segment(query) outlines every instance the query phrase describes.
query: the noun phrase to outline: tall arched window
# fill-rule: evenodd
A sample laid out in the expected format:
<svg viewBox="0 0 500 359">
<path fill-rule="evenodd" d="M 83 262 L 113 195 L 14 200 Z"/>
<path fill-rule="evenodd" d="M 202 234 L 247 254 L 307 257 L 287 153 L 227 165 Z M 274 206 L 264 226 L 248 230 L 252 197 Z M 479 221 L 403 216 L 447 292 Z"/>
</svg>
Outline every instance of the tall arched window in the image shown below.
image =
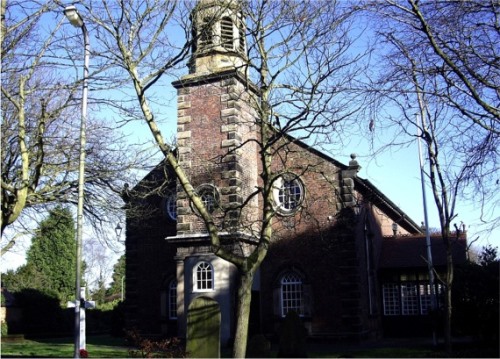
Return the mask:
<svg viewBox="0 0 500 359">
<path fill-rule="evenodd" d="M 304 316 L 304 305 L 303 286 L 301 277 L 296 273 L 291 271 L 284 274 L 282 277 L 280 282 L 281 286 L 280 291 L 281 297 L 281 314 L 284 318 L 288 312 L 293 310 L 300 316 Z"/>
<path fill-rule="evenodd" d="M 194 276 L 194 291 L 210 291 L 214 290 L 214 280 L 213 269 L 210 263 L 205 262 L 201 262 L 195 267 Z"/>
<path fill-rule="evenodd" d="M 170 282 L 168 290 L 168 315 L 169 319 L 177 319 L 177 279 L 176 281 L 175 279 Z"/>
</svg>

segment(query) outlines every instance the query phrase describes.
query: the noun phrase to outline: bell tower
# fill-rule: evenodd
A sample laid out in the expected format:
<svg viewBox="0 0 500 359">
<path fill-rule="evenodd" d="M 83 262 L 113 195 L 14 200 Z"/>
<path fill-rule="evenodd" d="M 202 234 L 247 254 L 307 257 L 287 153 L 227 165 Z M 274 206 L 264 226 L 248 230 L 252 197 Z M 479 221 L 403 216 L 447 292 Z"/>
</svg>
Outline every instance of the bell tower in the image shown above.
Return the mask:
<svg viewBox="0 0 500 359">
<path fill-rule="evenodd" d="M 258 122 L 254 104 L 258 98 L 254 86 L 245 78 L 246 50 L 244 21 L 238 0 L 200 0 L 191 15 L 194 42 L 189 67 L 189 73 L 172 84 L 177 90 L 177 142 L 178 160 L 193 186 L 211 214 L 223 245 L 244 254 L 259 228 L 259 199 L 254 194 L 258 185 L 259 171 Z M 229 339 L 233 324 L 236 267 L 213 254 L 205 224 L 191 204 L 182 188 L 177 185 L 177 235 L 166 239 L 177 247 L 177 307 L 179 335 L 184 336 L 186 328 L 186 313 L 190 303 L 201 293 L 216 300 L 221 307 L 222 323 L 232 323 L 221 329 L 221 340 Z M 210 269 L 214 284 L 209 291 L 196 287 L 197 266 L 201 261 Z"/>
<path fill-rule="evenodd" d="M 213 213 L 214 218 L 222 231 L 237 232 L 242 229 L 234 226 L 246 227 L 247 230 L 255 227 L 248 222 L 255 222 L 257 199 L 251 201 L 242 208 L 243 201 L 256 189 L 258 176 L 257 161 L 258 150 L 256 142 L 257 130 L 256 113 L 252 105 L 256 99 L 254 87 L 244 76 L 245 56 L 244 24 L 238 1 L 233 0 L 200 0 L 192 12 L 192 30 L 195 36 L 190 64 L 189 73 L 172 84 L 178 91 L 178 125 L 177 132 L 179 161 L 189 176 L 194 187 Z M 177 231 L 179 236 L 203 232 L 205 227 L 187 200 L 182 190 L 178 190 L 177 212 L 178 218 Z"/>
<path fill-rule="evenodd" d="M 194 9 L 191 17 L 192 21 L 192 30 L 193 38 L 192 55 L 190 63 L 190 73 L 202 74 L 203 73 L 212 73 L 224 70 L 230 68 L 242 69 L 245 62 L 246 47 L 244 19 L 240 10 L 240 3 L 236 0 L 200 0 Z"/>
</svg>

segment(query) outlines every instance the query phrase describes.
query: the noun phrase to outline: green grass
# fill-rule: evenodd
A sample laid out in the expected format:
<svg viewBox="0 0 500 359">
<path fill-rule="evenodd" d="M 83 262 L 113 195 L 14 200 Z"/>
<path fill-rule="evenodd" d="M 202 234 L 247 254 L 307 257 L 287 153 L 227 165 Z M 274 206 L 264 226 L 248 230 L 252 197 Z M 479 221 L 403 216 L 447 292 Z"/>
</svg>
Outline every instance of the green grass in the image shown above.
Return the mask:
<svg viewBox="0 0 500 359">
<path fill-rule="evenodd" d="M 22 357 L 69 358 L 73 357 L 74 347 L 73 338 L 59 338 L 55 339 L 23 340 L 13 342 L 6 342 L 2 341 L 1 352 L 1 357 Z M 87 337 L 87 349 L 90 358 L 121 358 L 128 357 L 128 350 L 124 345 L 123 339 L 106 336 Z"/>
<path fill-rule="evenodd" d="M 384 346 L 370 348 L 354 345 L 345 345 L 331 344 L 327 342 L 308 345 L 307 351 L 310 358 L 409 358 L 445 357 L 443 349 L 433 349 L 428 346 L 417 345 L 413 346 L 409 343 L 407 347 L 388 343 Z M 54 339 L 22 340 L 14 342 L 8 342 L 2 341 L 0 357 L 49 358 L 73 358 L 73 338 L 56 338 Z M 124 339 L 107 336 L 92 336 L 87 338 L 87 349 L 90 358 L 124 358 L 129 357 L 128 349 L 125 344 Z M 498 357 L 498 346 L 487 347 L 473 343 L 465 345 L 455 345 L 454 357 L 474 358 L 479 357 Z M 231 348 L 221 348 L 223 359 L 231 356 Z M 275 344 L 269 357 L 276 357 L 278 351 Z"/>
</svg>

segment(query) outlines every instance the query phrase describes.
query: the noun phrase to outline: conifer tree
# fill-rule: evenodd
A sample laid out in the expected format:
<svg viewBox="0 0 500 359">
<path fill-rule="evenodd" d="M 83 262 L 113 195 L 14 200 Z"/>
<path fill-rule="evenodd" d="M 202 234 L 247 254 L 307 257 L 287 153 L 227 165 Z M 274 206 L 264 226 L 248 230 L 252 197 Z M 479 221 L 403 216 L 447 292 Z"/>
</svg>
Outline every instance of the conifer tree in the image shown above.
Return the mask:
<svg viewBox="0 0 500 359">
<path fill-rule="evenodd" d="M 38 289 L 44 292 L 51 293 L 56 293 L 61 302 L 65 302 L 74 298 L 74 292 L 76 265 L 76 248 L 74 224 L 73 218 L 69 209 L 58 206 L 50 212 L 48 216 L 40 225 L 36 235 L 32 239 L 32 244 L 30 248 L 27 252 L 27 265 L 33 268 L 35 272 L 40 273 L 43 279 Z"/>
<path fill-rule="evenodd" d="M 123 288 L 121 287 L 125 284 L 121 281 L 124 279 L 125 273 L 125 255 L 122 255 L 118 260 L 116 264 L 114 265 L 113 270 L 112 278 L 113 280 L 108 291 L 107 295 L 112 295 L 122 293 Z"/>
</svg>

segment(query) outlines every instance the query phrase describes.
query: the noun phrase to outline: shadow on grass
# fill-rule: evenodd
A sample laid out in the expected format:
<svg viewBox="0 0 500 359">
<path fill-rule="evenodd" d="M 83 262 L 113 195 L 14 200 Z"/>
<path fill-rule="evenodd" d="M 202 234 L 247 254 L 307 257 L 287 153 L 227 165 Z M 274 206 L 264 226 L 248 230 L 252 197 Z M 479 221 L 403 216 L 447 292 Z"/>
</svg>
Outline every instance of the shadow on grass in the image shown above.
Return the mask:
<svg viewBox="0 0 500 359">
<path fill-rule="evenodd" d="M 38 358 L 69 358 L 73 357 L 74 351 L 74 338 L 45 338 L 43 339 L 25 339 L 21 341 L 11 342 L 2 342 L 1 351 L 1 358 L 7 358 L 35 357 Z M 121 358 L 128 357 L 128 349 L 123 338 L 117 338 L 109 336 L 91 336 L 87 338 L 87 349 L 89 357 L 106 358 Z"/>
</svg>

